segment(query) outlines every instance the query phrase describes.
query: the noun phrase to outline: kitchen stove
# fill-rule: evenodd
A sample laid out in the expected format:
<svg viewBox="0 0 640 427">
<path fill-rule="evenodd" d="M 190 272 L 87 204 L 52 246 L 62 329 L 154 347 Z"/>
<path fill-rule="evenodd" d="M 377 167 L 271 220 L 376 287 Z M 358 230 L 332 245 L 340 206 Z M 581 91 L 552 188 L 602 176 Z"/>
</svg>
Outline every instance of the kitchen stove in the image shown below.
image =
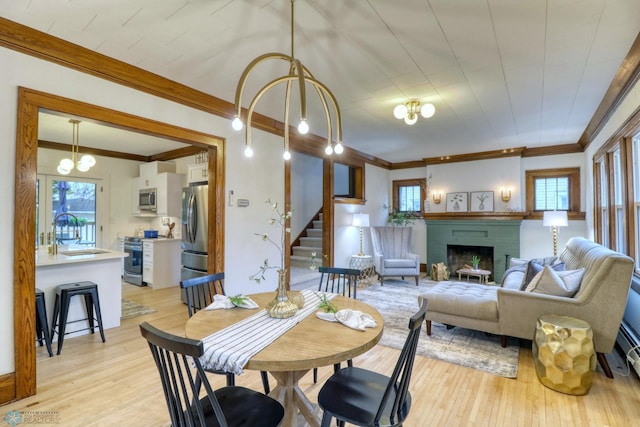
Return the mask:
<svg viewBox="0 0 640 427">
<path fill-rule="evenodd" d="M 144 284 L 142 279 L 143 261 L 143 248 L 142 239 L 139 237 L 126 236 L 124 239 L 124 251 L 129 255 L 124 260 L 124 281 L 139 286 L 143 286 Z"/>
</svg>

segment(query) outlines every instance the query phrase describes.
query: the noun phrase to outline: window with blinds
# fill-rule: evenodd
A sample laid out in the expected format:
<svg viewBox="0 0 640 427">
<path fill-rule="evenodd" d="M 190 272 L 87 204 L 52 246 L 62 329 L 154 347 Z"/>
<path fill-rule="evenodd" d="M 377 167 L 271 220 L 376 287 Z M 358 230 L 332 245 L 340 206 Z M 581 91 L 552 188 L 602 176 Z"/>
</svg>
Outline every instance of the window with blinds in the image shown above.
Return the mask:
<svg viewBox="0 0 640 427">
<path fill-rule="evenodd" d="M 420 186 L 402 186 L 399 190 L 399 211 L 404 212 L 419 212 L 421 204 L 420 190 Z"/>
<path fill-rule="evenodd" d="M 570 190 L 568 177 L 547 177 L 543 178 L 534 178 L 534 211 L 565 210 L 569 209 L 569 195 Z"/>
<path fill-rule="evenodd" d="M 393 181 L 393 207 L 395 211 L 399 212 L 419 214 L 423 212 L 423 206 L 425 199 L 425 193 L 426 179 L 409 179 L 407 180 L 397 180 Z"/>
<path fill-rule="evenodd" d="M 568 211 L 569 219 L 584 218 L 584 214 L 580 210 L 580 168 L 556 168 L 554 169 L 532 170 L 525 171 L 526 193 L 526 210 L 529 214 L 529 219 L 542 219 L 543 211 L 564 210 Z"/>
</svg>

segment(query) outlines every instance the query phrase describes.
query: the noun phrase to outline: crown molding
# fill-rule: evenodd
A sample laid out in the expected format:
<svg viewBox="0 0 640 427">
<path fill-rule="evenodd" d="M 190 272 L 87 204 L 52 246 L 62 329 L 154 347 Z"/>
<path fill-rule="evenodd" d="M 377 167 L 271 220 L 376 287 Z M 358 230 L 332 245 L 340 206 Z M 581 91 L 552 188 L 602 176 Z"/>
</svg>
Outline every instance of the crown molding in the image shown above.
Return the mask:
<svg viewBox="0 0 640 427">
<path fill-rule="evenodd" d="M 472 161 L 494 159 L 501 158 L 522 156 L 522 155 L 526 147 L 520 147 L 516 148 L 513 148 L 501 150 L 496 150 L 472 153 L 426 158 L 423 159 L 425 165 L 430 165 L 454 163 Z"/>
<path fill-rule="evenodd" d="M 576 153 L 584 152 L 583 147 L 578 144 L 566 144 L 560 145 L 528 148 L 523 147 L 508 149 L 455 155 L 426 158 L 421 161 L 411 161 L 392 164 L 390 169 L 394 170 L 424 167 L 428 165 L 456 163 L 470 161 L 494 159 L 519 156 L 520 157 L 529 157 L 553 155 Z"/>
<path fill-rule="evenodd" d="M 234 104 L 216 97 L 118 60 L 4 18 L 0 17 L 0 46 L 35 57 L 109 81 L 227 119 L 232 120 L 235 114 Z M 300 136 L 295 132 L 291 132 L 291 147 L 293 151 L 301 152 L 319 157 L 325 157 L 326 138 L 311 134 Z M 252 121 L 253 128 L 280 136 L 284 136 L 284 123 L 254 111 Z M 352 157 L 357 157 L 364 161 L 387 169 L 391 168 L 391 163 L 346 146 L 343 152 Z M 246 114 L 245 108 L 242 114 Z"/>
<path fill-rule="evenodd" d="M 584 152 L 584 148 L 579 144 L 575 143 L 576 144 L 551 145 L 553 146 L 536 147 L 526 148 L 523 153 L 521 157 L 531 157 L 553 155 L 565 154 L 578 153 Z"/>
<path fill-rule="evenodd" d="M 619 105 L 630 90 L 640 78 L 640 33 L 639 33 L 617 72 L 588 125 L 578 141 L 578 143 L 584 150 L 594 139 L 608 121 L 615 110 Z"/>
<path fill-rule="evenodd" d="M 1 17 L 0 18 L 0 46 L 42 59 L 144 92 L 231 120 L 234 116 L 234 105 L 229 102 L 189 87 L 134 66 Z M 599 106 L 577 144 L 529 148 L 524 147 L 466 154 L 442 156 L 406 162 L 392 163 L 345 146 L 345 152 L 350 156 L 382 168 L 394 170 L 421 167 L 433 164 L 442 164 L 518 156 L 528 157 L 582 152 L 599 132 L 626 94 L 640 78 L 640 34 L 639 34 L 609 87 Z M 324 150 L 326 139 L 316 135 L 298 136 L 294 131 L 291 135 L 291 150 L 324 158 Z M 255 112 L 252 121 L 254 128 L 283 137 L 284 123 Z"/>
</svg>

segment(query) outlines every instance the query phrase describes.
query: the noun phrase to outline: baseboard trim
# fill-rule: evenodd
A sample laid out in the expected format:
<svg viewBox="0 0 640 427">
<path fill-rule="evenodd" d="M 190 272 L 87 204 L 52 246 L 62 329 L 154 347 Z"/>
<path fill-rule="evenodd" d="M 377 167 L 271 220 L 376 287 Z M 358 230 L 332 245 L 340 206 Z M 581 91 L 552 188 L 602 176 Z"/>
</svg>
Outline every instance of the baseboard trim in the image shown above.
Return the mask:
<svg viewBox="0 0 640 427">
<path fill-rule="evenodd" d="M 8 403 L 16 399 L 16 383 L 15 372 L 7 374 L 0 376 L 0 405 Z"/>
</svg>

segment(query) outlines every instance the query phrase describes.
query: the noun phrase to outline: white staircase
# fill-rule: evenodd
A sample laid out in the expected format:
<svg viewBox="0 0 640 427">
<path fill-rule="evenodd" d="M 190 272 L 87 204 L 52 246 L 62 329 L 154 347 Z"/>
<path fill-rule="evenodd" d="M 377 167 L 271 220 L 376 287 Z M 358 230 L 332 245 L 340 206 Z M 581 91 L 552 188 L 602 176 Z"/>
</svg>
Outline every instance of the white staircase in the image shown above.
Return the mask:
<svg viewBox="0 0 640 427">
<path fill-rule="evenodd" d="M 315 253 L 315 265 L 322 265 L 322 249 L 323 245 L 322 238 L 322 213 L 320 213 L 319 220 L 314 220 L 311 228 L 307 228 L 305 231 L 306 236 L 300 238 L 300 245 L 292 247 L 291 266 L 302 267 L 309 268 L 312 264 L 313 253 Z"/>
</svg>

